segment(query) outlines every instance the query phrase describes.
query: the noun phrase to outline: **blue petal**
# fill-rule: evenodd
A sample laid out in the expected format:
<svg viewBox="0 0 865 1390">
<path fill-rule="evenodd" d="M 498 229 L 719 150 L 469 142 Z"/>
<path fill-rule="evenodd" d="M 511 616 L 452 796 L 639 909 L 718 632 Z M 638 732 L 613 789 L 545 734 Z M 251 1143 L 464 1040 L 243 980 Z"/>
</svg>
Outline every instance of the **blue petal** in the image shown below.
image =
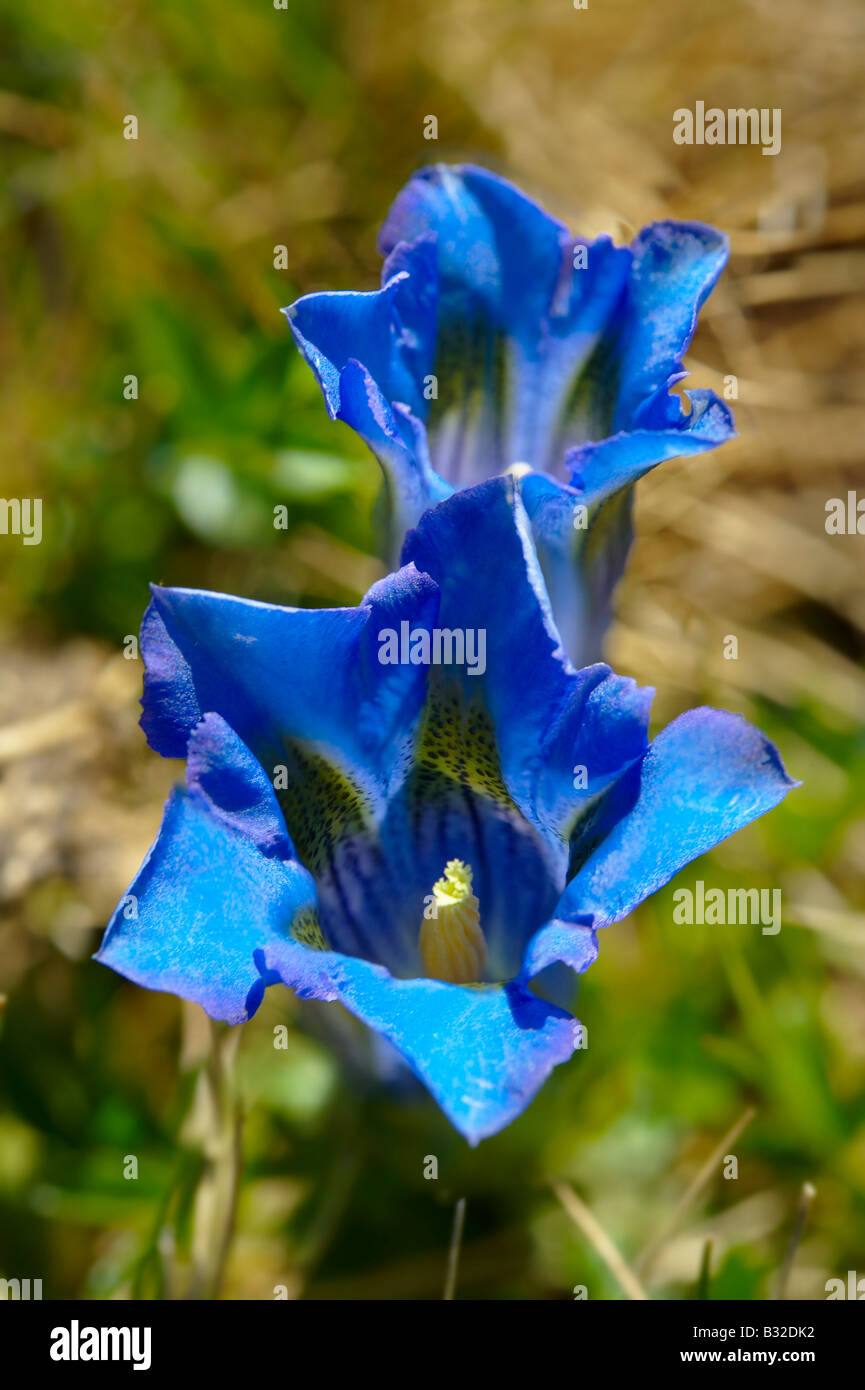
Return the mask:
<svg viewBox="0 0 865 1390">
<path fill-rule="evenodd" d="M 599 661 L 604 637 L 613 616 L 613 594 L 624 570 L 633 535 L 631 489 L 619 490 L 602 505 L 596 504 L 602 499 L 606 470 L 600 466 L 597 498 L 580 489 L 563 485 L 544 474 L 530 474 L 521 479 L 521 492 L 531 524 L 533 538 L 558 629 L 571 662 L 579 668 Z M 602 454 L 606 445 L 586 446 L 579 454 L 596 449 Z"/>
<path fill-rule="evenodd" d="M 528 522 L 514 477 L 498 477 L 455 495 L 425 515 L 416 529 L 407 536 L 402 558 L 433 579 L 442 594 L 437 621 L 443 627 L 484 633 L 486 669 L 470 675 L 468 666 L 452 669 L 468 693 L 482 693 L 496 727 L 499 749 L 508 771 L 523 778 L 527 761 L 537 761 L 541 735 L 551 715 L 567 697 L 573 672 L 563 651 L 533 547 Z"/>
<path fill-rule="evenodd" d="M 620 382 L 611 434 L 627 428 L 644 401 L 665 388 L 693 338 L 699 311 L 716 283 L 728 257 L 728 239 L 718 230 L 697 222 L 660 221 L 642 230 L 631 245 L 633 264 L 629 279 L 627 306 L 621 323 Z"/>
<path fill-rule="evenodd" d="M 625 771 L 642 758 L 648 746 L 648 726 L 653 690 L 612 672 L 608 666 L 599 664 L 583 669 L 573 677 L 568 698 L 549 723 L 543 737 L 531 797 L 534 814 L 547 831 L 569 841 L 582 817 Z"/>
<path fill-rule="evenodd" d="M 562 417 L 566 399 L 607 328 L 622 294 L 632 257 L 603 237 L 589 246 L 587 269 L 574 269 L 574 241 L 567 228 L 506 181 L 476 166 L 436 166 L 419 171 L 394 201 L 379 238 L 383 253 L 419 238 L 433 237 L 439 257 L 438 338 L 435 369 L 441 397 L 429 416 L 430 456 L 437 471 L 455 486 L 468 486 L 518 463 L 553 469 L 560 465 L 566 446 L 574 440 L 574 423 Z M 581 405 L 576 437 L 589 438 L 591 419 L 602 417 Z M 612 405 L 605 395 L 605 416 Z"/>
<path fill-rule="evenodd" d="M 388 256 L 399 243 L 414 243 L 420 238 L 434 236 L 441 280 L 450 293 L 463 284 L 482 302 L 487 313 L 500 325 L 519 324 L 529 313 L 539 320 L 555 294 L 563 250 L 571 242 L 568 230 L 508 182 L 479 167 L 436 165 L 419 170 L 395 199 L 379 234 L 379 249 Z"/>
<path fill-rule="evenodd" d="M 566 466 L 571 482 L 587 504 L 596 505 L 630 485 L 661 461 L 713 449 L 736 435 L 731 410 L 711 390 L 684 392 L 691 409 L 686 414 L 680 397 L 671 394 L 671 388 L 686 375 L 680 364 L 696 329 L 699 311 L 718 279 L 728 257 L 728 240 L 721 232 L 704 224 L 666 221 L 644 228 L 631 245 L 632 261 L 625 298 L 614 321 L 601 365 L 601 374 L 615 380 L 614 404 L 607 429 L 598 429 L 567 453 Z"/>
<path fill-rule="evenodd" d="M 575 973 L 581 974 L 593 964 L 598 954 L 598 943 L 590 915 L 577 914 L 572 921 L 557 916 L 543 925 L 532 937 L 526 947 L 519 979 L 523 983 L 534 978 L 552 965 L 559 963 L 566 965 Z"/>
<path fill-rule="evenodd" d="M 633 484 L 658 464 L 668 459 L 689 456 L 712 449 L 736 436 L 732 414 L 728 406 L 710 390 L 693 390 L 684 393 L 690 404 L 690 414 L 683 412 L 676 397 L 664 393 L 647 404 L 636 428 L 624 430 L 601 442 L 582 445 L 570 451 L 566 460 L 576 501 L 594 507 Z"/>
<path fill-rule="evenodd" d="M 576 673 L 564 653 L 551 614 L 518 485 L 512 477 L 502 477 L 460 493 L 431 511 L 407 538 L 403 558 L 434 579 L 442 595 L 437 621 L 443 627 L 486 632 L 486 671 L 478 676 L 455 670 L 467 698 L 481 695 L 492 720 L 504 783 L 522 812 L 549 839 L 566 840 L 577 814 L 646 750 L 650 691 L 640 691 L 633 682 L 615 676 L 602 664 Z M 575 787 L 576 766 L 587 767 L 587 788 Z M 495 556 L 495 564 L 477 562 L 477 556 Z"/>
<path fill-rule="evenodd" d="M 737 715 L 702 707 L 678 717 L 653 742 L 644 759 L 628 770 L 599 804 L 595 814 L 578 828 L 572 852 L 578 868 L 560 902 L 559 915 L 592 914 L 596 928 L 622 918 L 690 862 L 742 827 L 776 806 L 796 783 L 786 773 L 776 748 L 762 733 Z"/>
<path fill-rule="evenodd" d="M 230 726 L 217 714 L 208 712 L 194 730 L 188 745 L 187 782 L 191 792 L 200 796 L 215 817 L 228 827 L 244 835 L 266 855 L 283 859 L 292 858 L 293 850 L 273 787 L 259 762 Z"/>
<path fill-rule="evenodd" d="M 145 668 L 142 726 L 152 747 L 167 756 L 184 756 L 190 733 L 206 712 L 220 713 L 268 769 L 281 762 L 286 736 L 333 750 L 371 787 L 385 787 L 397 753 L 411 733 L 424 700 L 425 674 L 418 666 L 383 667 L 378 659 L 380 630 L 407 620 L 428 624 L 434 622 L 440 596 L 431 580 L 408 568 L 380 582 L 359 608 L 309 610 L 285 608 L 202 591 L 156 588 L 142 625 L 141 647 Z"/>
<path fill-rule="evenodd" d="M 390 561 L 395 560 L 405 532 L 426 509 L 451 491 L 430 466 L 423 424 L 429 405 L 428 379 L 432 371 L 437 332 L 436 313 L 437 277 L 434 248 L 422 239 L 415 247 L 398 248 L 386 265 L 382 290 L 371 293 L 338 292 L 307 295 L 284 310 L 298 348 L 318 379 L 331 417 L 345 422 L 361 436 L 379 459 L 386 481 L 386 550 Z"/>
<path fill-rule="evenodd" d="M 278 942 L 285 959 L 309 957 L 315 966 L 320 954 L 289 938 L 293 924 L 315 914 L 315 888 L 307 871 L 287 857 L 287 836 L 271 788 L 245 760 L 230 729 L 210 723 L 195 751 L 197 771 L 188 789 L 175 789 L 168 801 L 159 836 L 110 921 L 96 959 L 143 987 L 172 993 L 198 1003 L 214 1018 L 238 1024 L 255 1012 L 263 992 L 261 973 L 255 962 L 255 953 Z M 250 812 L 247 834 L 241 807 L 245 801 Z M 203 776 L 207 793 L 196 779 Z"/>
<path fill-rule="evenodd" d="M 451 1121 L 472 1145 L 504 1128 L 525 1109 L 556 1065 L 568 1059 L 580 1041 L 580 1025 L 570 1014 L 534 996 L 518 984 L 464 987 L 430 979 L 398 980 L 368 962 L 342 957 L 333 969 L 335 996 L 355 1015 L 396 1047 Z M 284 964 L 280 947 L 267 947 L 262 956 L 268 970 L 279 973 L 287 985 L 296 984 L 294 968 Z"/>
<path fill-rule="evenodd" d="M 372 292 L 324 292 L 305 296 L 284 310 L 297 345 L 318 379 L 332 418 L 344 418 L 340 374 L 351 360 L 360 359 L 388 402 L 401 401 L 422 419 L 425 409 L 422 385 L 424 375 L 430 370 L 436 335 L 436 309 L 433 249 L 422 243 L 415 251 L 413 259 L 390 276 L 380 291 Z"/>
</svg>

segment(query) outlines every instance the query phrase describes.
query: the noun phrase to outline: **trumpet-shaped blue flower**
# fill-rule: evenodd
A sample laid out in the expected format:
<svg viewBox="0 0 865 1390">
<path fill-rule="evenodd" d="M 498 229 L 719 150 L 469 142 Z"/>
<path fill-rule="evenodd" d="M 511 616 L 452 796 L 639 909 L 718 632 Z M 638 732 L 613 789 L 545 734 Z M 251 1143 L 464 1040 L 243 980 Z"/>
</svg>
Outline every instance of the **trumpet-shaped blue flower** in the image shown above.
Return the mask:
<svg viewBox="0 0 865 1390">
<path fill-rule="evenodd" d="M 158 837 L 108 928 L 97 958 L 133 981 L 199 1002 L 212 1017 L 238 1023 L 253 1015 L 268 984 L 282 982 L 306 999 L 340 1002 L 397 1049 L 455 1125 L 473 1144 L 519 1116 L 551 1070 L 579 1045 L 580 1025 L 567 1011 L 532 992 L 530 982 L 556 962 L 582 973 L 597 955 L 596 929 L 623 917 L 688 862 L 781 800 L 791 784 L 771 743 L 740 717 L 706 708 L 684 715 L 648 742 L 649 692 L 600 664 L 577 672 L 565 656 L 551 614 L 517 480 L 506 476 L 460 492 L 427 513 L 406 541 L 402 568 L 375 585 L 356 608 L 304 611 L 185 589 L 155 589 L 140 638 L 146 670 L 142 725 L 154 750 L 187 761 L 186 785 L 172 793 Z"/>
<path fill-rule="evenodd" d="M 379 237 L 386 258 L 379 292 L 312 293 L 285 310 L 297 344 L 319 380 L 330 415 L 349 424 L 369 444 L 384 469 L 389 561 L 394 562 L 405 534 L 427 508 L 457 490 L 510 470 L 531 473 L 522 492 L 558 626 L 575 666 L 598 659 L 611 599 L 630 545 L 632 484 L 663 459 L 707 451 L 735 434 L 729 408 L 708 389 L 684 392 L 689 408 L 670 389 L 685 376 L 681 360 L 694 334 L 698 313 L 727 260 L 726 238 L 700 223 L 665 221 L 644 228 L 629 247 L 616 247 L 607 236 L 584 242 L 506 181 L 478 167 L 441 165 L 420 170 L 396 198 Z"/>
</svg>

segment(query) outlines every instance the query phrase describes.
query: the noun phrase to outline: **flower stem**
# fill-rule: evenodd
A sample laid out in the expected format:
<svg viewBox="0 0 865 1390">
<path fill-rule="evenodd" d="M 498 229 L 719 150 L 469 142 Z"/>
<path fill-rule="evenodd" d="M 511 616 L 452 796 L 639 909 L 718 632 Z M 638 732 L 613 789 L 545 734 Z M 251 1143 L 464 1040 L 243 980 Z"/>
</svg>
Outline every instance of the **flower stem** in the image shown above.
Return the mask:
<svg viewBox="0 0 865 1390">
<path fill-rule="evenodd" d="M 455 1207 L 451 1239 L 449 1250 L 443 1297 L 443 1301 L 453 1301 L 455 1297 L 459 1260 L 465 1220 L 466 1198 L 460 1198 L 457 1202 Z"/>
<path fill-rule="evenodd" d="M 192 1270 L 187 1296 L 191 1299 L 218 1299 L 221 1293 L 225 1269 L 234 1233 L 242 1162 L 242 1114 L 237 1091 L 234 1066 L 240 1037 L 240 1028 L 227 1028 L 208 1019 L 209 1045 L 198 1082 L 187 1129 L 188 1136 L 200 1147 L 204 1167 L 194 1201 L 192 1248 Z"/>
<path fill-rule="evenodd" d="M 794 1227 L 787 1248 L 784 1261 L 778 1277 L 777 1300 L 784 1301 L 787 1296 L 787 1287 L 795 1258 L 804 1230 L 811 1204 L 816 1194 L 816 1188 L 809 1182 L 805 1182 L 800 1191 L 800 1198 Z"/>
</svg>

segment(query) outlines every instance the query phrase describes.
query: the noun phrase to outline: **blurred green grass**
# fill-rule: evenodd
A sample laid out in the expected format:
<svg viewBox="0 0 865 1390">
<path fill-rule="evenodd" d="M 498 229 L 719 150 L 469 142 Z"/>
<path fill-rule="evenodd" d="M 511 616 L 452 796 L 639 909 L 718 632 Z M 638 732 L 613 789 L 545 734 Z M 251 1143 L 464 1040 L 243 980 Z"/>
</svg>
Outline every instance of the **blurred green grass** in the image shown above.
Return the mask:
<svg viewBox="0 0 865 1390">
<path fill-rule="evenodd" d="M 356 7 L 344 0 L 290 6 L 51 4 L 24 9 L 0 4 L 0 122 L 7 173 L 0 191 L 3 492 L 45 499 L 43 545 L 2 549 L 0 631 L 4 646 L 0 726 L 19 726 L 32 751 L 2 765 L 0 815 L 11 846 L 0 924 L 0 1212 L 0 1275 L 43 1277 L 46 1297 L 159 1297 L 189 1250 L 192 1191 L 201 1165 L 181 1126 L 197 1081 L 184 1047 L 192 1023 L 179 1001 L 138 991 L 88 961 L 102 923 L 154 832 L 171 768 L 156 767 L 134 726 L 139 667 L 121 667 L 111 698 L 94 695 L 100 668 L 137 629 L 151 579 L 294 603 L 351 603 L 373 577 L 375 465 L 345 430 L 329 423 L 313 381 L 296 357 L 279 307 L 313 288 L 371 287 L 376 281 L 375 226 L 404 177 L 431 154 L 419 135 L 426 112 L 441 114 L 436 158 L 471 157 L 543 183 L 566 216 L 579 198 L 588 220 L 695 214 L 755 236 L 755 181 L 768 171 L 687 162 L 671 173 L 668 125 L 648 136 L 672 60 L 691 82 L 721 83 L 724 58 L 690 48 L 688 6 L 672 6 L 655 36 L 634 3 L 587 15 L 587 39 L 564 57 L 572 17 L 550 3 Z M 687 542 L 654 479 L 614 642 L 628 673 L 656 681 L 664 717 L 699 699 L 743 709 L 775 739 L 805 786 L 772 815 L 684 873 L 629 921 L 603 934 L 600 960 L 582 983 L 578 1009 L 590 1041 L 511 1128 L 471 1153 L 427 1101 L 396 1102 L 352 1083 L 285 992 L 272 992 L 241 1041 L 241 1084 L 247 1107 L 244 1180 L 226 1295 L 352 1298 L 438 1297 L 455 1199 L 469 1197 L 461 1296 L 506 1299 L 622 1296 L 610 1274 L 556 1205 L 548 1181 L 569 1179 L 629 1258 L 650 1242 L 712 1147 L 749 1103 L 758 1114 L 737 1144 L 738 1179 L 714 1178 L 657 1261 L 654 1295 L 691 1297 L 706 1235 L 715 1240 L 710 1297 L 769 1298 L 805 1180 L 818 1190 L 790 1289 L 797 1297 L 823 1298 L 825 1280 L 865 1261 L 865 737 L 855 712 L 863 642 L 847 600 L 795 594 L 784 575 L 732 576 L 726 554 Z M 813 402 L 827 441 L 841 429 L 829 407 L 860 408 L 859 347 L 840 331 L 842 304 L 779 304 L 743 320 L 728 304 L 698 341 L 701 360 L 720 371 L 732 342 L 766 391 L 833 369 L 835 341 L 845 338 L 852 369 Z M 701 467 L 709 506 L 726 482 L 759 505 L 767 532 L 807 484 L 769 429 Z M 784 929 L 676 927 L 671 892 L 700 878 L 715 886 L 783 886 Z M 707 657 L 715 611 L 806 654 L 782 693 L 746 653 L 736 681 Z M 733 53 L 743 32 L 770 91 L 781 40 L 761 8 L 711 5 L 699 23 Z M 790 62 L 787 139 L 831 144 L 832 113 L 816 131 L 806 75 Z M 73 700 L 94 710 L 65 737 L 26 722 Z M 855 210 L 865 194 L 835 154 L 828 198 Z M 825 88 L 851 81 L 816 42 L 811 63 Z M 733 269 L 752 278 L 777 264 L 761 246 Z M 845 483 L 826 443 L 821 476 L 830 492 Z M 121 139 L 126 114 L 139 116 L 139 141 Z M 278 1024 L 291 1025 L 286 1052 L 271 1045 Z M 825 11 L 842 30 L 851 9 L 834 3 Z M 273 529 L 274 506 L 288 506 L 289 530 Z M 428 1154 L 439 1157 L 439 1181 L 423 1179 Z M 125 1155 L 138 1156 L 138 1180 L 123 1179 Z M 139 377 L 138 400 L 122 398 L 127 374 Z M 288 247 L 288 270 L 273 269 L 274 246 Z M 807 656 L 816 630 L 830 656 Z M 641 603 L 661 614 L 656 641 Z M 746 356 L 749 333 L 766 355 Z"/>
</svg>

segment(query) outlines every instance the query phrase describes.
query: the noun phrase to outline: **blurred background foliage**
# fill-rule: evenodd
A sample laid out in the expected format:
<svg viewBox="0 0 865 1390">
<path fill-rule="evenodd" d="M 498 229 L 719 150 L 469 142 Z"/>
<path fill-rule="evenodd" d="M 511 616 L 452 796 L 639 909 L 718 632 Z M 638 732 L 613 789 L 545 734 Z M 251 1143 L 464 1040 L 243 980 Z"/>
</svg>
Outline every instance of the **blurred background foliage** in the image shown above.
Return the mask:
<svg viewBox="0 0 865 1390">
<path fill-rule="evenodd" d="M 569 1181 L 630 1262 L 658 1238 L 709 1155 L 749 1105 L 757 1112 L 734 1145 L 739 1177 L 725 1181 L 718 1160 L 649 1262 L 638 1263 L 653 1297 L 694 1297 L 705 1241 L 712 1240 L 709 1297 L 771 1298 L 804 1181 L 817 1190 L 788 1286 L 793 1297 L 824 1298 L 825 1279 L 865 1269 L 865 774 L 862 538 L 826 535 L 825 500 L 865 486 L 864 12 L 855 0 L 643 3 L 553 0 L 291 0 L 288 5 L 53 0 L 29 7 L 0 2 L 2 494 L 44 499 L 42 545 L 0 537 L 0 992 L 0 1276 L 43 1278 L 45 1297 L 172 1297 L 186 1289 L 207 1154 L 200 1125 L 209 1041 L 202 1016 L 171 998 L 140 991 L 89 961 L 101 929 L 152 838 L 176 768 L 148 753 L 136 724 L 141 662 L 124 658 L 154 580 L 308 605 L 354 602 L 379 572 L 372 523 L 377 467 L 347 431 L 330 423 L 278 310 L 303 291 L 376 285 L 375 226 L 411 169 L 433 158 L 485 161 L 521 183 L 579 230 L 626 238 L 654 216 L 701 217 L 731 234 L 731 266 L 705 311 L 689 364 L 700 386 L 737 376 L 739 440 L 702 460 L 665 465 L 639 487 L 636 545 L 608 648 L 614 666 L 658 688 L 657 722 L 701 701 L 740 710 L 768 730 L 804 787 L 769 817 L 687 870 L 629 921 L 608 931 L 578 1004 L 590 1041 L 509 1130 L 471 1152 L 426 1100 L 392 1098 L 359 1085 L 286 991 L 272 991 L 240 1039 L 233 1101 L 245 1114 L 237 1231 L 223 1286 L 228 1297 L 424 1298 L 440 1296 L 454 1200 L 469 1198 L 459 1295 L 492 1298 L 622 1298 L 620 1286 L 550 1192 L 550 1181 Z M 783 152 L 672 144 L 672 111 L 696 101 L 783 109 Z M 784 928 L 675 926 L 673 888 L 706 885 L 782 888 Z M 439 142 L 423 141 L 425 115 L 438 116 Z M 121 138 L 128 114 L 138 118 L 138 141 Z M 438 1157 L 439 1179 L 423 1178 L 425 1156 Z M 739 637 L 738 660 L 722 655 L 729 634 Z M 138 377 L 138 399 L 123 399 L 127 375 Z M 277 505 L 288 508 L 288 530 L 272 526 Z"/>
</svg>

